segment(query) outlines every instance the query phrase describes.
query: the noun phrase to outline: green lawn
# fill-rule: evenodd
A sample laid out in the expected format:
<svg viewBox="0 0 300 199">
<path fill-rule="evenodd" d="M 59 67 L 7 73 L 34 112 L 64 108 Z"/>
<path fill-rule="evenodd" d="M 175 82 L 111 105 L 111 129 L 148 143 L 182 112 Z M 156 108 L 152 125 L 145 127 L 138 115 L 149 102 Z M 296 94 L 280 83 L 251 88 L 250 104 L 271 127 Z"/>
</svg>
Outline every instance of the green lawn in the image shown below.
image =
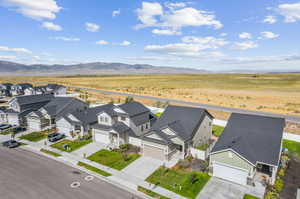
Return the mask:
<svg viewBox="0 0 300 199">
<path fill-rule="evenodd" d="M 146 181 L 152 183 L 165 188 L 178 194 L 191 199 L 194 199 L 202 189 L 208 181 L 209 181 L 210 177 L 207 173 L 199 172 L 194 172 L 186 171 L 182 170 L 168 169 L 164 167 L 160 167 L 159 169 L 155 171 L 152 175 L 147 178 Z"/>
<path fill-rule="evenodd" d="M 86 159 L 88 159 L 109 167 L 119 170 L 121 170 L 140 157 L 140 155 L 132 153 L 133 154 L 128 154 L 127 157 L 122 154 L 123 153 L 106 150 L 101 150 L 93 154 Z"/>
<path fill-rule="evenodd" d="M 23 139 L 34 142 L 37 142 L 43 139 L 47 138 L 47 134 L 42 132 L 34 132 L 32 133 L 31 133 L 21 136 L 20 139 Z"/>
<path fill-rule="evenodd" d="M 67 139 L 65 139 L 52 145 L 51 146 L 51 147 L 61 150 L 61 151 L 70 152 L 74 151 L 92 142 L 92 139 L 84 140 L 76 140 L 72 141 Z M 65 150 L 63 146 L 66 144 L 68 144 L 70 146 L 70 150 Z"/>
<path fill-rule="evenodd" d="M 138 187 L 138 191 L 142 192 L 147 195 L 154 198 L 165 199 L 172 199 L 167 197 L 166 197 L 156 193 L 143 187 L 139 186 Z"/>
<path fill-rule="evenodd" d="M 77 165 L 85 168 L 89 170 L 99 174 L 106 177 L 111 176 L 111 174 L 107 172 L 92 166 L 84 163 L 82 162 L 78 162 L 78 163 Z"/>
<path fill-rule="evenodd" d="M 245 194 L 243 198 L 244 199 L 258 199 L 260 198 L 247 194 Z"/>
<path fill-rule="evenodd" d="M 7 135 L 11 134 L 11 131 L 8 130 L 0 132 L 0 135 Z"/>
<path fill-rule="evenodd" d="M 293 141 L 287 140 L 283 140 L 283 147 L 288 149 L 290 153 L 291 152 L 297 154 L 297 155 L 299 158 L 300 160 L 300 142 Z"/>
<path fill-rule="evenodd" d="M 214 135 L 218 137 L 221 136 L 222 133 L 225 127 L 220 126 L 216 125 L 213 125 L 213 130 L 212 128 L 213 134 Z"/>
<path fill-rule="evenodd" d="M 159 117 L 163 114 L 160 112 L 159 112 L 155 114 L 158 118 Z"/>
<path fill-rule="evenodd" d="M 49 155 L 51 155 L 55 157 L 59 157 L 62 155 L 55 152 L 49 150 L 43 149 L 40 150 L 40 151 Z"/>
</svg>

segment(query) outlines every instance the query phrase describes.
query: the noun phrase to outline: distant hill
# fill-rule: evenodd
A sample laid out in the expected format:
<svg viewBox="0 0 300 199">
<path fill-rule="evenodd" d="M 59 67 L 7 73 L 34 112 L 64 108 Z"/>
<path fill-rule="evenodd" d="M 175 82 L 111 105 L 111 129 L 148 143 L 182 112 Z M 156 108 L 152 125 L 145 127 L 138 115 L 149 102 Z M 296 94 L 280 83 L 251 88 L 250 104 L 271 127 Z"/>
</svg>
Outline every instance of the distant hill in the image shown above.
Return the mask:
<svg viewBox="0 0 300 199">
<path fill-rule="evenodd" d="M 11 62 L 5 61 L 0 61 L 0 76 L 9 75 L 14 75 L 18 76 L 31 75 L 83 75 L 106 74 L 161 74 L 166 73 L 173 74 L 182 73 L 191 74 L 208 73 L 208 71 L 187 68 L 167 67 L 154 66 L 145 64 L 133 64 L 135 65 L 120 63 L 110 63 L 100 62 L 79 64 L 67 65 L 48 65 L 40 64 L 28 65 Z"/>
</svg>

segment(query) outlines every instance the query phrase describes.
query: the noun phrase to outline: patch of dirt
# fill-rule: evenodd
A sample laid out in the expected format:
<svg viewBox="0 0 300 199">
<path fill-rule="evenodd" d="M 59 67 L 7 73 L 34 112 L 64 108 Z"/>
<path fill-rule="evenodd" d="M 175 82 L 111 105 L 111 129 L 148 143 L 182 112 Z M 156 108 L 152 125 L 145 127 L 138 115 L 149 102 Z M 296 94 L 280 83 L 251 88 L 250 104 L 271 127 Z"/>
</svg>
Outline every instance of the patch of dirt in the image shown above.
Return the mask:
<svg viewBox="0 0 300 199">
<path fill-rule="evenodd" d="M 291 158 L 290 163 L 289 161 L 288 167 L 286 171 L 286 173 L 283 179 L 284 186 L 283 189 L 280 194 L 280 199 L 296 199 L 297 189 L 298 188 L 300 188 L 300 160 L 295 158 Z"/>
</svg>

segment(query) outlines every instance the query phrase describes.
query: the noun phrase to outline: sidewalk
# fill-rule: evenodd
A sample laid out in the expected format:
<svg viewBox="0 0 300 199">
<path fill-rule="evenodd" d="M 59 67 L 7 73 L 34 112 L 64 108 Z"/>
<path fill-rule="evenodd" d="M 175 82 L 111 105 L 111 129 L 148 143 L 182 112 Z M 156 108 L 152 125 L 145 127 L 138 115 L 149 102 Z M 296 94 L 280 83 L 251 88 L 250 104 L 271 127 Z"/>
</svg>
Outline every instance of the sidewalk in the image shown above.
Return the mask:
<svg viewBox="0 0 300 199">
<path fill-rule="evenodd" d="M 45 140 L 37 142 L 32 142 L 25 140 L 19 140 L 19 136 L 15 139 L 24 143 L 28 145 L 22 146 L 22 148 L 45 155 L 45 156 L 49 157 L 49 155 L 40 152 L 41 149 L 46 149 L 52 151 L 61 155 L 61 156 L 56 158 L 54 157 L 50 157 L 53 159 L 59 160 L 81 169 L 87 170 L 77 166 L 77 163 L 80 161 L 107 172 L 113 175 L 106 178 L 102 176 L 102 179 L 105 179 L 111 183 L 117 185 L 121 186 L 133 191 L 137 191 L 138 186 L 141 186 L 152 191 L 164 196 L 168 197 L 172 199 L 186 199 L 186 198 L 177 194 L 166 189 L 147 182 L 142 179 L 123 172 L 100 164 L 71 153 L 61 151 L 57 149 L 50 147 L 49 144 L 45 145 Z M 5 138 L 0 135 L 0 140 L 7 138 L 7 135 Z"/>
</svg>

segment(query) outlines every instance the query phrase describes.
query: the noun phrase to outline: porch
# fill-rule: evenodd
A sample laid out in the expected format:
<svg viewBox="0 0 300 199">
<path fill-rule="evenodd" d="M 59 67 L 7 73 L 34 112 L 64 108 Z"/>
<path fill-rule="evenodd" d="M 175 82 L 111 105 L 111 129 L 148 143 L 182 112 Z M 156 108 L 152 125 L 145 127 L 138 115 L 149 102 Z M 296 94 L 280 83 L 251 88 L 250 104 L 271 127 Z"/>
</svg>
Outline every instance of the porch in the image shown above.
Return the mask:
<svg viewBox="0 0 300 199">
<path fill-rule="evenodd" d="M 260 185 L 265 187 L 269 184 L 274 184 L 277 171 L 277 167 L 269 165 L 262 163 L 258 163 L 256 166 L 253 176 L 252 180 L 252 184 L 255 186 L 260 186 Z"/>
</svg>

